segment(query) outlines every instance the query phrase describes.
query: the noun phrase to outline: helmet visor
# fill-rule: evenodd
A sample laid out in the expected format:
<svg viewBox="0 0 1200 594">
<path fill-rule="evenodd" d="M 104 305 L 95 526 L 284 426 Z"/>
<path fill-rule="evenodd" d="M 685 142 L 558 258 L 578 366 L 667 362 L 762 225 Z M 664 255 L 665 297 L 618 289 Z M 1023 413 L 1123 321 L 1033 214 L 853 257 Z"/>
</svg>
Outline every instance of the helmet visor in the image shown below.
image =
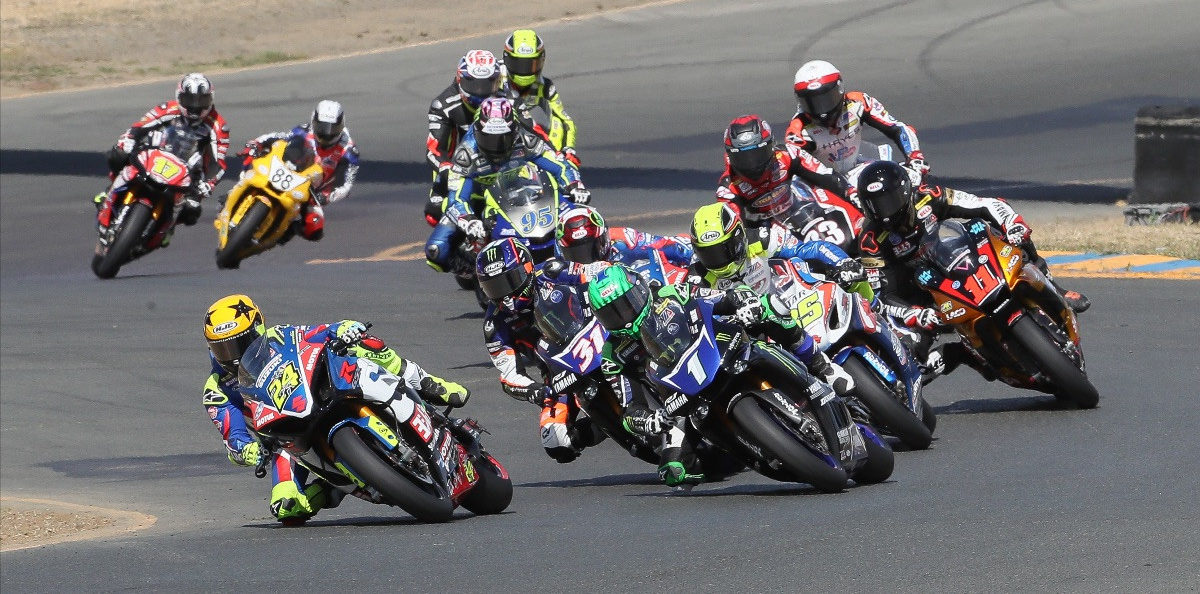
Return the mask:
<svg viewBox="0 0 1200 594">
<path fill-rule="evenodd" d="M 535 75 L 540 74 L 545 58 L 544 54 L 534 57 L 518 57 L 510 55 L 505 56 L 505 66 L 510 74 L 522 76 Z"/>
<path fill-rule="evenodd" d="M 499 76 L 495 76 L 487 78 L 475 78 L 467 76 L 463 76 L 459 83 L 460 91 L 465 95 L 477 100 L 472 103 L 476 105 L 484 99 L 497 93 L 500 89 L 501 82 Z"/>
<path fill-rule="evenodd" d="M 837 110 L 842 102 L 842 95 L 840 83 L 825 86 L 814 91 L 803 90 L 797 92 L 797 97 L 802 110 L 813 116 L 824 116 Z"/>
<path fill-rule="evenodd" d="M 768 144 L 759 147 L 744 149 L 736 152 L 730 151 L 728 155 L 731 169 L 735 172 L 750 178 L 759 178 L 765 171 L 773 153 L 773 147 Z"/>
<path fill-rule="evenodd" d="M 316 120 L 312 122 L 313 134 L 322 146 L 327 147 L 338 141 L 344 129 L 344 122 L 340 121 L 336 122 L 327 122 Z"/>
<path fill-rule="evenodd" d="M 489 300 L 497 301 L 514 294 L 522 288 L 529 276 L 527 271 L 519 265 L 495 276 L 479 278 L 479 287 Z"/>
<path fill-rule="evenodd" d="M 641 283 L 637 283 L 619 297 L 595 310 L 595 316 L 605 328 L 611 331 L 630 329 L 646 307 L 649 299 L 648 289 Z"/>
<path fill-rule="evenodd" d="M 183 92 L 178 95 L 179 105 L 186 115 L 197 118 L 213 106 L 213 97 L 211 93 L 197 93 Z"/>
<path fill-rule="evenodd" d="M 718 273 L 729 268 L 743 259 L 746 253 L 746 247 L 744 236 L 740 230 L 725 241 L 717 244 L 702 246 L 694 246 L 695 254 L 702 264 L 710 270 Z"/>
<path fill-rule="evenodd" d="M 476 137 L 479 150 L 491 161 L 499 161 L 505 159 L 510 155 L 516 139 L 515 129 L 506 133 L 490 134 L 492 133 L 479 133 Z"/>
<path fill-rule="evenodd" d="M 235 368 L 248 347 L 259 335 L 252 328 L 238 335 L 217 341 L 209 340 L 209 348 L 214 357 L 223 368 L 230 371 Z"/>
</svg>

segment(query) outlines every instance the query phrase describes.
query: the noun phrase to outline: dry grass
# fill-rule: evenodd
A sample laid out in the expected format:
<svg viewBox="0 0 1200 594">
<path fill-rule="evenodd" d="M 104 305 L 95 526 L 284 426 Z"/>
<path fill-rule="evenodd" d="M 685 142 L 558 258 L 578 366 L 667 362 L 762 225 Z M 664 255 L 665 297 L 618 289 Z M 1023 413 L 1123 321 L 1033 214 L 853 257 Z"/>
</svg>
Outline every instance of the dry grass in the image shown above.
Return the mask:
<svg viewBox="0 0 1200 594">
<path fill-rule="evenodd" d="M 651 3 L 650 0 L 535 0 L 500 2 L 485 0 L 460 0 L 454 3 L 417 0 L 233 0 L 217 4 L 200 0 L 145 0 L 134 4 L 121 0 L 5 0 L 0 15 L 0 97 L 58 89 L 110 84 L 154 77 L 177 76 L 193 70 L 215 71 L 304 58 L 340 55 L 526 26 L 535 22 Z M 499 34 L 486 45 L 499 52 L 504 38 Z M 447 58 L 447 72 L 454 68 L 452 58 Z M 554 40 L 547 40 L 552 61 Z"/>
<path fill-rule="evenodd" d="M 1079 251 L 1103 253 L 1143 254 L 1170 256 L 1200 260 L 1200 224 L 1127 225 L 1119 215 L 1109 218 L 1046 222 L 1035 225 L 1033 238 L 1039 250 Z"/>
</svg>

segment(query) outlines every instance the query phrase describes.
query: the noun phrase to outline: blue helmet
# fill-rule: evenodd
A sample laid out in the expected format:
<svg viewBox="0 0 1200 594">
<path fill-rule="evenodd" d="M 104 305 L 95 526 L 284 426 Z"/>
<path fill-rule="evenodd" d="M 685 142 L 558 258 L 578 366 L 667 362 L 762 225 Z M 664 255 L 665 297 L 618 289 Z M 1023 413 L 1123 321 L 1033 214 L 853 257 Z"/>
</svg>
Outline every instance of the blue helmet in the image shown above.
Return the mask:
<svg viewBox="0 0 1200 594">
<path fill-rule="evenodd" d="M 482 248 L 476 260 L 476 276 L 481 290 L 488 299 L 494 302 L 501 302 L 512 310 L 523 303 L 522 299 L 529 299 L 533 295 L 531 290 L 534 266 L 532 254 L 526 245 L 511 238 L 493 241 Z"/>
</svg>

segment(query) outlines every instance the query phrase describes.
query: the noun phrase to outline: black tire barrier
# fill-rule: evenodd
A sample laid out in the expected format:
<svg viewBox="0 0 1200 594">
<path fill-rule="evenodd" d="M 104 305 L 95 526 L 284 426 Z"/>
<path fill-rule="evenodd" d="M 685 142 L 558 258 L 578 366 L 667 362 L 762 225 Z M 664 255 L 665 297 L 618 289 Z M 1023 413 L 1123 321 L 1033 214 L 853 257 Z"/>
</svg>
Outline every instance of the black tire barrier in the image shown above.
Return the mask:
<svg viewBox="0 0 1200 594">
<path fill-rule="evenodd" d="M 1130 203 L 1177 203 L 1200 202 L 1200 106 L 1145 106 L 1138 110 L 1135 122 L 1135 154 L 1134 187 L 1129 199 Z"/>
</svg>

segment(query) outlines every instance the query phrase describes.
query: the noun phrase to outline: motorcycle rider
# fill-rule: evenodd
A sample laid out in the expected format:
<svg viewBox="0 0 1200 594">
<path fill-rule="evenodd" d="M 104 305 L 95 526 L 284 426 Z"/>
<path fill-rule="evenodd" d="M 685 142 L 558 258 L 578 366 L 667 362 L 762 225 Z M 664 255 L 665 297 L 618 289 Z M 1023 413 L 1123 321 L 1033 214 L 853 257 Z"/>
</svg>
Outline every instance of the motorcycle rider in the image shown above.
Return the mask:
<svg viewBox="0 0 1200 594">
<path fill-rule="evenodd" d="M 475 121 L 455 151 L 447 183 L 450 194 L 446 211 L 426 242 L 426 263 L 439 272 L 447 272 L 453 251 L 466 235 L 481 240 L 487 233 L 480 216 L 481 201 L 476 198 L 502 171 L 530 162 L 555 177 L 561 192 L 576 204 L 588 204 L 591 193 L 584 187 L 574 166 L 560 156 L 546 140 L 524 126 L 509 98 L 491 97 L 482 102 Z"/>
<path fill-rule="evenodd" d="M 454 82 L 433 99 L 428 112 L 429 132 L 426 141 L 426 158 L 432 170 L 433 182 L 425 209 L 426 221 L 432 226 L 436 225 L 444 210 L 444 203 L 448 195 L 447 184 L 452 155 L 461 141 L 467 134 L 480 106 L 484 99 L 501 94 L 504 80 L 500 66 L 491 51 L 477 49 L 468 51 L 459 61 Z"/>
<path fill-rule="evenodd" d="M 254 159 L 268 153 L 275 141 L 302 141 L 311 149 L 322 169 L 322 179 L 312 185 L 312 194 L 302 207 L 300 220 L 294 222 L 290 230 L 278 243 L 285 243 L 295 233 L 310 241 L 318 241 L 323 237 L 324 223 L 323 207 L 348 197 L 359 169 L 359 151 L 345 125 L 344 109 L 340 103 L 332 100 L 321 100 L 313 111 L 309 122 L 298 125 L 289 131 L 264 134 L 248 142 L 239 154 L 244 158 L 244 167 L 248 169 Z"/>
<path fill-rule="evenodd" d="M 794 146 L 777 146 L 769 124 L 758 115 L 744 115 L 733 119 L 724 134 L 725 168 L 715 194 L 718 200 L 736 206 L 748 226 L 763 226 L 773 219 L 787 226 L 787 217 L 797 205 L 791 190 L 792 177 L 798 177 L 809 184 L 833 192 L 854 202 L 854 190 L 844 178 L 803 150 Z"/>
<path fill-rule="evenodd" d="M 176 88 L 175 98 L 154 107 L 120 136 L 117 143 L 106 153 L 111 182 L 109 188 L 92 198 L 97 209 L 97 226 L 103 231 L 110 223 L 114 198 L 126 190 L 129 182 L 135 177 L 136 171 L 128 168 L 131 152 L 140 140 L 152 133 L 172 125 L 183 125 L 198 137 L 207 141 L 201 146 L 203 179 L 198 179 L 192 192 L 187 196 L 162 240 L 161 247 L 169 245 L 176 222 L 189 226 L 197 222 L 202 210 L 201 201 L 209 196 L 222 177 L 226 168 L 225 157 L 229 142 L 228 124 L 213 106 L 213 87 L 211 81 L 201 73 L 190 73 L 182 78 Z"/>
<path fill-rule="evenodd" d="M 576 126 L 565 110 L 561 97 L 552 81 L 541 74 L 547 56 L 542 39 L 531 29 L 520 29 L 512 32 L 506 40 L 503 55 L 503 64 L 511 96 L 518 108 L 529 113 L 534 121 L 538 119 L 533 113 L 533 109 L 540 109 L 549 119 L 549 127 L 545 131 L 552 145 L 574 166 L 579 167 L 580 161 L 576 152 Z"/>
<path fill-rule="evenodd" d="M 649 356 L 638 336 L 642 322 L 660 300 L 686 302 L 690 297 L 712 302 L 715 315 L 729 316 L 753 334 L 765 334 L 786 348 L 807 365 L 810 372 L 843 393 L 853 388 L 853 380 L 847 373 L 831 363 L 827 356 L 815 348 L 812 338 L 789 316 L 776 314 L 778 307 L 743 285 L 724 291 L 700 289 L 692 296 L 680 295 L 672 285 L 657 287 L 622 264 L 615 264 L 601 270 L 587 285 L 588 301 L 596 319 L 611 333 L 602 353 L 605 360 L 602 370 L 607 376 L 615 373 L 644 375 Z M 624 422 L 628 429 L 648 436 L 663 435 L 659 474 L 666 485 L 686 489 L 704 481 L 705 477 L 695 454 L 696 431 L 684 420 L 675 420 L 662 409 L 651 412 L 644 398 L 637 398 L 637 392 L 627 392 Z"/>
<path fill-rule="evenodd" d="M 568 275 L 565 263 L 554 258 L 535 265 L 529 249 L 522 243 L 511 238 L 492 241 L 482 249 L 477 259 L 476 272 L 480 288 L 489 301 L 484 317 L 484 340 L 491 360 L 500 373 L 500 382 L 504 392 L 517 400 L 529 402 L 542 408 L 539 426 L 543 447 L 548 455 L 560 463 L 567 463 L 576 459 L 584 448 L 600 443 L 606 436 L 587 418 L 578 418 L 578 408 L 568 395 L 558 395 L 544 382 L 529 377 L 529 369 L 541 367 L 536 352 L 536 342 L 541 336 L 534 319 L 535 293 L 538 285 L 546 281 L 579 283 L 579 278 Z"/>
<path fill-rule="evenodd" d="M 246 420 L 252 413 L 239 390 L 239 364 L 242 357 L 261 337 L 296 330 L 315 340 L 335 338 L 348 346 L 348 353 L 371 360 L 403 380 L 428 402 L 457 407 L 463 406 L 471 394 L 459 384 L 430 375 L 416 363 L 402 358 L 378 338 L 366 333 L 365 324 L 352 320 L 313 326 L 278 325 L 267 329 L 261 311 L 250 297 L 243 294 L 233 294 L 219 299 L 208 308 L 203 324 L 211 361 L 211 370 L 203 389 L 203 404 L 221 435 L 231 462 L 244 466 L 259 466 L 267 452 L 247 426 Z M 294 461 L 286 451 L 271 453 L 273 484 L 270 507 L 272 514 L 285 525 L 300 525 L 323 508 L 337 507 L 344 493 L 318 477 L 306 485 L 308 471 Z"/>
<path fill-rule="evenodd" d="M 928 186 L 914 186 L 912 171 L 891 161 L 877 161 L 866 166 L 860 176 L 861 194 L 868 220 L 860 239 L 860 250 L 864 256 L 883 260 L 880 300 L 883 311 L 916 331 L 924 331 L 913 351 L 923 360 L 927 372 L 933 377 L 947 373 L 962 362 L 975 363 L 958 343 L 945 344 L 941 352 L 930 350 L 933 332 L 940 323 L 936 310 L 932 308 L 930 295 L 915 284 L 913 265 L 918 258 L 923 239 L 936 231 L 937 221 L 948 218 L 982 218 L 1003 232 L 1009 242 L 1020 246 L 1034 264 L 1049 278 L 1072 309 L 1080 313 L 1090 307 L 1090 302 L 1078 292 L 1063 290 L 1051 276 L 1046 261 L 1038 255 L 1030 237 L 1031 229 L 1005 201 L 992 199 L 983 203 L 973 200 L 963 203 L 952 189 L 943 194 Z"/>
<path fill-rule="evenodd" d="M 801 241 L 777 223 L 767 227 L 751 227 L 748 233 L 737 211 L 727 204 L 718 202 L 701 207 L 695 212 L 691 226 L 691 241 L 697 255 L 689 270 L 689 281 L 695 285 L 722 290 L 745 284 L 758 294 L 769 294 L 773 275 L 767 262 L 769 258 L 800 259 L 810 268 L 827 276 L 839 284 L 863 295 L 869 302 L 873 297 L 870 287 L 865 281 L 865 270 L 859 261 L 850 257 L 839 247 L 826 241 Z"/>
<path fill-rule="evenodd" d="M 561 257 L 578 266 L 572 266 L 572 270 L 589 271 L 591 277 L 600 267 L 617 262 L 631 265 L 638 260 L 649 260 L 653 252 L 659 252 L 668 263 L 685 269 L 694 257 L 690 241 L 684 236 L 660 236 L 635 230 L 630 227 L 608 227 L 600 214 L 594 207 L 578 205 L 560 215 L 556 233 L 556 250 Z"/>
</svg>

